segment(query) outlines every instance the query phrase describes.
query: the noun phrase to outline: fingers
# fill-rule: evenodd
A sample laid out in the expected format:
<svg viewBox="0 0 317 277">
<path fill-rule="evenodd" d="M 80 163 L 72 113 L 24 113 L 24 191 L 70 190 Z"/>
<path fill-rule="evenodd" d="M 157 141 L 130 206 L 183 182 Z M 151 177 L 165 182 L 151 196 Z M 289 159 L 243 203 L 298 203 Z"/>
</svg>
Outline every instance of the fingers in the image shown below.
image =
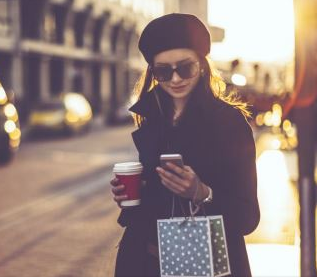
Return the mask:
<svg viewBox="0 0 317 277">
<path fill-rule="evenodd" d="M 183 197 L 192 198 L 195 193 L 199 179 L 193 169 L 189 166 L 180 167 L 171 163 L 166 163 L 169 170 L 165 170 L 161 167 L 157 167 L 157 171 L 161 180 L 162 184 L 175 193 Z"/>
<path fill-rule="evenodd" d="M 163 168 L 159 167 L 157 167 L 157 171 L 160 177 L 162 178 L 164 177 L 166 179 L 178 184 L 182 184 L 180 183 L 184 180 L 179 176 L 178 176 L 174 173 L 167 171 L 169 170 L 164 170 Z"/>
<path fill-rule="evenodd" d="M 119 203 L 118 204 L 122 201 L 127 199 L 129 197 L 126 195 L 115 195 L 117 196 L 113 196 L 115 197 L 113 198 L 115 202 Z"/>
<path fill-rule="evenodd" d="M 111 189 L 113 194 L 115 195 L 122 194 L 123 190 L 124 192 L 125 186 L 121 184 L 120 184 L 118 179 L 116 178 L 115 178 L 111 180 L 110 183 L 112 185 L 112 189 Z"/>
<path fill-rule="evenodd" d="M 110 183 L 112 186 L 118 186 L 119 185 L 119 181 L 118 178 L 115 178 L 111 180 Z"/>
<path fill-rule="evenodd" d="M 175 193 L 182 196 L 186 196 L 187 195 L 187 191 L 190 186 L 189 182 L 186 180 L 179 177 L 175 174 L 158 167 L 157 170 L 158 173 L 161 179 L 162 184 L 170 190 Z"/>
<path fill-rule="evenodd" d="M 171 170 L 177 174 L 184 179 L 186 179 L 188 171 L 188 169 L 187 171 L 188 166 L 180 167 L 172 163 L 169 162 L 166 164 L 169 170 Z"/>
<path fill-rule="evenodd" d="M 177 189 L 176 189 L 173 187 L 166 184 L 165 181 L 162 181 L 162 184 L 171 191 L 177 195 L 181 195 L 181 192 Z"/>
<path fill-rule="evenodd" d="M 118 185 L 116 186 L 111 189 L 113 194 L 115 195 L 122 194 L 122 193 L 125 189 L 125 186 L 123 185 Z"/>
<path fill-rule="evenodd" d="M 166 164 L 166 168 L 158 167 L 157 168 L 157 172 L 165 175 L 166 177 L 174 179 L 175 177 L 175 180 L 180 182 L 181 181 L 187 178 L 186 176 L 186 172 L 183 168 L 168 162 Z"/>
<path fill-rule="evenodd" d="M 121 209 L 123 207 L 120 205 L 121 201 L 125 200 L 129 197 L 125 194 L 123 194 L 125 189 L 125 186 L 119 183 L 119 180 L 116 178 L 112 179 L 110 182 L 111 186 L 112 184 L 112 188 L 111 190 L 114 196 L 113 198 L 114 200 Z"/>
<path fill-rule="evenodd" d="M 173 181 L 169 178 L 165 177 L 164 175 L 160 175 L 161 181 L 163 185 L 170 189 L 174 192 L 178 194 L 183 192 L 183 186 L 179 184 L 174 181 Z"/>
<path fill-rule="evenodd" d="M 169 170 L 165 170 L 163 171 L 167 172 L 171 171 L 175 173 L 171 175 L 174 176 L 176 175 L 180 179 L 177 181 L 186 180 L 190 180 L 196 175 L 194 171 L 188 166 L 180 167 L 172 163 L 168 163 L 170 162 L 166 163 L 166 164 Z M 159 166 L 158 168 L 160 168 Z"/>
<path fill-rule="evenodd" d="M 121 209 L 123 207 L 120 205 L 121 201 L 128 199 L 128 197 L 125 193 L 124 195 L 123 193 L 125 189 L 125 186 L 123 185 L 119 185 L 117 186 L 112 188 L 112 192 L 114 196 L 113 199 Z"/>
<path fill-rule="evenodd" d="M 186 171 L 187 172 L 191 173 L 195 173 L 191 167 L 186 165 L 185 164 L 184 168 Z"/>
</svg>

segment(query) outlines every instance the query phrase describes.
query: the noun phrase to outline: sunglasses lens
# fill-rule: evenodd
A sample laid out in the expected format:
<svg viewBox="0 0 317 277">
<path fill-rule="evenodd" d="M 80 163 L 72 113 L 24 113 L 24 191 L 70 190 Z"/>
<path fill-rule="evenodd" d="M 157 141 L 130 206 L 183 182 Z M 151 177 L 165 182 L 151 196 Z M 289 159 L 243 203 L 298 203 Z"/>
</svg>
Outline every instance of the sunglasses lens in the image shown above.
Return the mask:
<svg viewBox="0 0 317 277">
<path fill-rule="evenodd" d="M 158 67 L 154 67 L 152 70 L 154 76 L 157 81 L 162 82 L 171 80 L 173 73 L 173 69 L 169 66 L 156 66 Z"/>
<path fill-rule="evenodd" d="M 183 79 L 188 79 L 194 77 L 198 74 L 199 70 L 199 63 L 197 62 L 190 62 L 188 63 L 182 64 L 178 66 L 174 69 L 170 66 L 156 66 L 152 68 L 152 72 L 156 80 L 160 82 L 166 82 L 171 80 L 173 75 L 174 71 Z"/>
<path fill-rule="evenodd" d="M 196 76 L 199 70 L 198 63 L 196 62 L 191 62 L 189 63 L 188 63 L 181 65 L 177 67 L 176 71 L 181 78 L 184 79 L 192 78 L 192 77 Z"/>
</svg>

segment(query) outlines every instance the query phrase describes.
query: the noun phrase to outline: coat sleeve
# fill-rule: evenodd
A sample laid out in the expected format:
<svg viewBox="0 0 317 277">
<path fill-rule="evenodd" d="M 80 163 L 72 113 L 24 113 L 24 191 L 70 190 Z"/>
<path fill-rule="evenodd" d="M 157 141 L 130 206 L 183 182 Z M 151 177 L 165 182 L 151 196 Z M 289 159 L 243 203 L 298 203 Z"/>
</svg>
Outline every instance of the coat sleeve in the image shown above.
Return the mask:
<svg viewBox="0 0 317 277">
<path fill-rule="evenodd" d="M 249 234 L 257 227 L 260 217 L 260 213 L 257 195 L 257 182 L 255 145 L 251 128 L 241 112 L 235 109 L 231 109 L 230 112 L 223 114 L 217 135 L 218 139 L 216 148 L 218 152 L 217 155 L 216 170 L 212 170 L 207 182 L 213 190 L 213 200 L 211 204 L 205 204 L 207 212 L 214 214 L 222 214 L 227 227 L 243 235 Z"/>
</svg>

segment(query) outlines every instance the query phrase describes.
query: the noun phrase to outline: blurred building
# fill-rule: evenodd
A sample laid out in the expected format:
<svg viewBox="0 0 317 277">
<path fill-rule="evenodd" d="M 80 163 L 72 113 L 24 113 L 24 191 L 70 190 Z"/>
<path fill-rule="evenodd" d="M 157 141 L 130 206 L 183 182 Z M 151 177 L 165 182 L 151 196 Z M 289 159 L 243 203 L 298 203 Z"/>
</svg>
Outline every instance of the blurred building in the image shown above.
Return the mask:
<svg viewBox="0 0 317 277">
<path fill-rule="evenodd" d="M 126 101 L 133 85 L 145 64 L 137 49 L 137 44 L 140 33 L 147 22 L 153 18 L 171 12 L 187 12 L 194 13 L 207 22 L 207 0 L 191 1 L 187 0 L 43 0 L 1 0 L 0 5 L 0 79 L 5 89 L 9 91 L 14 91 L 17 104 L 20 111 L 22 123 L 35 103 L 52 97 L 64 91 L 73 91 L 82 93 L 87 97 L 92 105 L 94 114 L 104 114 L 106 122 L 113 120 L 116 109 Z M 214 41 L 221 40 L 223 36 L 223 30 L 210 27 Z"/>
</svg>

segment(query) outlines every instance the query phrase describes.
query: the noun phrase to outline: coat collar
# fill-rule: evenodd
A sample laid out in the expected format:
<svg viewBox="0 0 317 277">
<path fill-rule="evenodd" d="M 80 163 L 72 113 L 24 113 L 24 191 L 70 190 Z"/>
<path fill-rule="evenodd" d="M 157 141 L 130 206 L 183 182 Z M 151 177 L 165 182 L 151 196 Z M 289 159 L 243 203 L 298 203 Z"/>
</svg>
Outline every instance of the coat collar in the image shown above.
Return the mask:
<svg viewBox="0 0 317 277">
<path fill-rule="evenodd" d="M 191 120 L 196 121 L 198 114 L 207 116 L 208 118 L 216 116 L 223 107 L 224 106 L 219 103 L 223 101 L 217 100 L 211 92 L 206 92 L 203 86 L 200 82 L 196 88 L 194 97 L 193 97 L 188 101 L 192 101 L 187 108 L 186 114 L 190 113 Z M 158 91 L 158 98 L 160 93 L 160 87 L 156 87 L 145 94 L 133 105 L 128 110 L 132 112 L 142 116 L 148 119 L 156 119 L 161 118 L 161 112 L 155 95 Z"/>
<path fill-rule="evenodd" d="M 133 105 L 129 108 L 129 111 L 145 117 L 148 118 L 155 118 L 160 116 L 160 112 L 158 104 L 155 95 L 154 96 L 155 91 L 151 90 L 144 95 Z"/>
</svg>

